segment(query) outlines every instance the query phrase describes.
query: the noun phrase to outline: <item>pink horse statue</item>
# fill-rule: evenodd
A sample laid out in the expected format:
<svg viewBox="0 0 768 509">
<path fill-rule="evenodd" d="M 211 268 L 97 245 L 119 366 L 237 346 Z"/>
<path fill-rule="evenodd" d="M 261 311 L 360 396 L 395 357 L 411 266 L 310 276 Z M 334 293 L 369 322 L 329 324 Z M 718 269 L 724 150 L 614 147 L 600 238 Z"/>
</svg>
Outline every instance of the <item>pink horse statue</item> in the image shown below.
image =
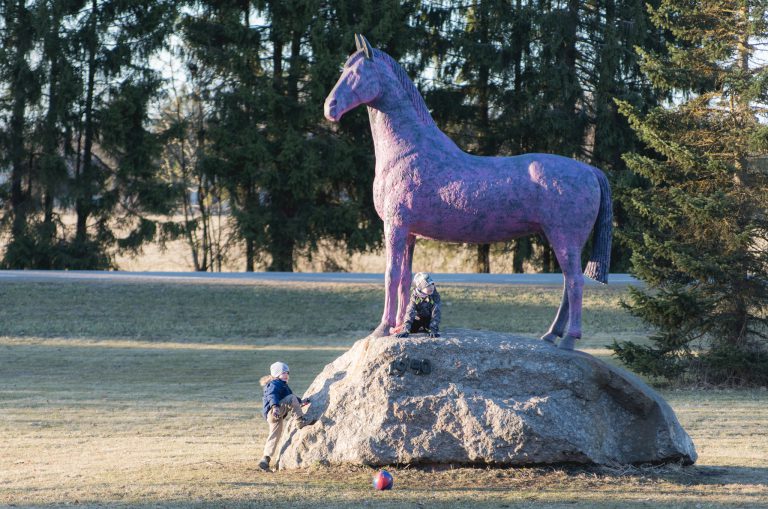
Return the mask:
<svg viewBox="0 0 768 509">
<path fill-rule="evenodd" d="M 337 83 L 325 101 L 324 114 L 328 120 L 336 122 L 348 111 L 361 104 L 367 104 L 375 151 L 374 205 L 384 224 L 386 254 L 385 297 L 382 321 L 372 334 L 374 338 L 389 335 L 391 328 L 402 322 L 409 297 L 414 246 L 417 237 L 460 243 L 489 243 L 503 241 L 534 233 L 545 235 L 553 249 L 564 277 L 562 301 L 554 321 L 542 339 L 553 344 L 560 338 L 559 348 L 572 350 L 581 334 L 581 322 L 583 283 L 581 254 L 594 226 L 594 248 L 584 274 L 602 283 L 607 283 L 612 235 L 612 209 L 609 183 L 601 170 L 575 160 L 550 154 L 527 154 L 511 157 L 480 157 L 465 153 L 436 126 L 422 97 L 401 66 L 384 52 L 373 48 L 363 36 L 355 35 L 357 51 L 349 57 Z"/>
</svg>

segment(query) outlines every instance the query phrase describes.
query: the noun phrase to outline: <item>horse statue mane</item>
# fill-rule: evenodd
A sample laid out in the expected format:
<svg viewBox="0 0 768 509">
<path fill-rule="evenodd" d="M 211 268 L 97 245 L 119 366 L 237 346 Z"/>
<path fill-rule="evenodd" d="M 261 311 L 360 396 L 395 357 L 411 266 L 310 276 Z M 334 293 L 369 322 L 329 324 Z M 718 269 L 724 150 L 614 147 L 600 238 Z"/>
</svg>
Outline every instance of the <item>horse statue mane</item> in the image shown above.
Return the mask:
<svg viewBox="0 0 768 509">
<path fill-rule="evenodd" d="M 387 64 L 410 99 L 420 119 L 426 124 L 436 125 L 430 113 L 427 105 L 423 97 L 403 67 L 387 53 L 378 49 L 374 49 L 373 52 L 376 59 L 383 60 Z"/>
<path fill-rule="evenodd" d="M 373 48 L 364 36 L 355 34 L 357 51 L 348 58 L 340 77 L 324 104 L 325 118 L 336 123 L 348 111 L 361 104 L 368 107 L 376 157 L 374 185 L 374 207 L 384 223 L 387 268 L 385 274 L 385 303 L 381 322 L 371 334 L 376 337 L 385 336 L 402 323 L 409 298 L 414 247 L 417 237 L 453 242 L 486 243 L 504 241 L 531 234 L 544 234 L 552 247 L 564 276 L 563 296 L 556 317 L 542 339 L 565 349 L 573 349 L 581 334 L 581 317 L 584 274 L 603 283 L 607 282 L 612 236 L 612 208 L 610 184 L 601 170 L 576 160 L 552 154 L 526 154 L 510 157 L 480 157 L 465 153 L 437 127 L 420 93 L 400 64 L 384 52 Z M 581 266 L 581 253 L 594 228 L 593 250 L 583 275 Z"/>
</svg>

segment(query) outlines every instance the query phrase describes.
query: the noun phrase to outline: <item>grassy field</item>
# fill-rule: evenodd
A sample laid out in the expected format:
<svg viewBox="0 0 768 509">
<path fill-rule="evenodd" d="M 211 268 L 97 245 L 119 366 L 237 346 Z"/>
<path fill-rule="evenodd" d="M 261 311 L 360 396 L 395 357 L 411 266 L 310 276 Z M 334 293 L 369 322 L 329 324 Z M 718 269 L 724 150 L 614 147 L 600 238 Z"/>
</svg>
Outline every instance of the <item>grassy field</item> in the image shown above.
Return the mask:
<svg viewBox="0 0 768 509">
<path fill-rule="evenodd" d="M 660 389 L 693 439 L 700 455 L 696 466 L 570 467 L 423 470 L 394 467 L 395 490 L 378 493 L 370 487 L 371 469 L 363 467 L 319 467 L 298 471 L 263 473 L 256 467 L 267 429 L 260 413 L 260 378 L 275 359 L 291 365 L 291 387 L 301 394 L 320 370 L 378 323 L 384 292 L 374 285 L 343 285 L 239 283 L 113 283 L 97 282 L 5 283 L 0 290 L 3 305 L 0 311 L 0 506 L 27 507 L 98 506 L 155 507 L 575 507 L 579 508 L 660 507 L 768 507 L 768 390 L 745 391 Z M 442 285 L 444 328 L 463 327 L 540 335 L 549 324 L 559 300 L 559 287 L 470 287 Z M 612 363 L 606 345 L 612 338 L 642 341 L 647 331 L 618 305 L 624 289 L 589 287 L 585 299 L 585 339 L 579 347 Z"/>
</svg>

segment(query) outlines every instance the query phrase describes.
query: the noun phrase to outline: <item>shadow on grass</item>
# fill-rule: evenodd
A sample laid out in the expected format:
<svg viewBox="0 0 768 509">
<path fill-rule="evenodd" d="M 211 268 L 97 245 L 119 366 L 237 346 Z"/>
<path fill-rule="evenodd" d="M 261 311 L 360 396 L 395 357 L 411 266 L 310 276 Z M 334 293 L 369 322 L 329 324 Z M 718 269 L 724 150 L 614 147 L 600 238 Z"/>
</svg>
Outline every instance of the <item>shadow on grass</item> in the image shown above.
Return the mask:
<svg viewBox="0 0 768 509">
<path fill-rule="evenodd" d="M 688 472 L 684 471 L 681 475 L 677 476 L 673 474 L 661 474 L 659 478 L 664 478 L 671 481 L 675 480 L 681 484 L 686 484 L 689 482 L 693 484 L 708 485 L 720 485 L 724 484 L 745 485 L 753 485 L 762 487 L 768 490 L 768 468 L 764 467 L 758 467 L 710 466 L 694 466 L 685 468 L 692 469 Z"/>
<path fill-rule="evenodd" d="M 8 412 L 16 405 L 40 407 L 47 404 L 70 407 L 87 406 L 95 410 L 101 406 L 105 410 L 121 405 L 135 403 L 151 404 L 198 401 L 202 404 L 238 401 L 245 401 L 254 406 L 260 406 L 261 396 L 260 377 L 268 373 L 270 364 L 279 360 L 291 365 L 291 388 L 300 395 L 324 366 L 343 353 L 336 347 L 283 348 L 279 346 L 249 350 L 222 348 L 191 349 L 177 346 L 144 348 L 141 343 L 113 346 L 107 344 L 62 341 L 50 344 L 45 340 L 26 343 L 9 342 L 0 338 L 0 355 L 3 359 L 0 369 L 0 402 Z"/>
<path fill-rule="evenodd" d="M 755 467 L 692 465 L 685 466 L 679 463 L 668 463 L 655 465 L 620 465 L 614 466 L 567 464 L 514 467 L 500 467 L 449 465 L 424 466 L 399 468 L 400 473 L 404 472 L 447 477 L 457 480 L 458 487 L 447 488 L 439 487 L 434 489 L 440 490 L 509 489 L 508 483 L 514 483 L 519 486 L 535 486 L 537 481 L 547 481 L 542 488 L 552 487 L 560 482 L 573 484 L 573 486 L 605 483 L 618 485 L 626 482 L 639 484 L 662 481 L 677 486 L 722 486 L 726 485 L 752 487 L 765 490 L 762 495 L 768 503 L 768 467 Z M 477 488 L 465 486 L 467 479 L 472 479 L 473 474 L 480 478 L 495 480 L 501 486 L 485 485 Z"/>
<path fill-rule="evenodd" d="M 475 486 L 419 485 L 412 472 L 406 482 L 399 482 L 401 472 L 395 472 L 396 483 L 393 491 L 377 492 L 359 475 L 347 477 L 330 469 L 308 471 L 305 478 L 275 474 L 258 475 L 255 481 L 218 482 L 216 490 L 241 489 L 252 495 L 224 496 L 212 494 L 192 499 L 175 498 L 146 501 L 100 500 L 62 500 L 56 503 L 27 505 L 17 504 L 13 507 L 57 507 L 74 504 L 84 508 L 117 505 L 141 509 L 150 508 L 250 508 L 254 507 L 307 508 L 354 508 L 374 506 L 381 508 L 417 507 L 471 509 L 480 508 L 548 508 L 552 509 L 579 508 L 585 509 L 650 508 L 699 509 L 705 508 L 766 507 L 768 492 L 746 493 L 733 486 L 724 486 L 714 493 L 705 481 L 679 482 L 676 476 L 650 476 L 635 474 L 604 478 L 590 478 L 587 484 L 569 482 L 568 476 L 559 484 L 553 484 L 551 479 L 544 479 L 540 485 L 535 478 L 503 480 L 490 486 L 479 479 Z M 572 470 L 572 475 L 591 474 L 590 468 Z M 722 468 L 734 475 L 739 475 L 740 468 Z M 761 468 L 755 470 L 765 476 L 768 472 Z M 467 470 L 462 468 L 461 472 L 466 482 Z"/>
<path fill-rule="evenodd" d="M 639 481 L 651 480 L 656 481 L 665 481 L 675 485 L 686 486 L 720 486 L 726 484 L 749 486 L 756 486 L 765 489 L 764 497 L 768 496 L 768 467 L 746 467 L 698 465 L 683 466 L 677 463 L 671 464 L 609 467 L 599 466 L 570 466 L 562 469 L 563 473 L 570 477 L 585 476 L 592 476 L 599 479 L 623 479 Z"/>
</svg>

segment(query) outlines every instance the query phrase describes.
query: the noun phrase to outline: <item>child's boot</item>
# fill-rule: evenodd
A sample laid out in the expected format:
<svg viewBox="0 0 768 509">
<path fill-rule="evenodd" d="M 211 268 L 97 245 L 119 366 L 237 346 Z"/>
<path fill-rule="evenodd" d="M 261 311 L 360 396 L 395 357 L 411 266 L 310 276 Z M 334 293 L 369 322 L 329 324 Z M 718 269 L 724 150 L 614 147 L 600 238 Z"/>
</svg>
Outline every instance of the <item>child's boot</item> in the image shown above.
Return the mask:
<svg viewBox="0 0 768 509">
<path fill-rule="evenodd" d="M 311 425 L 316 423 L 316 420 L 311 420 L 305 416 L 302 416 L 297 419 L 297 425 L 298 429 L 301 429 L 306 426 Z"/>
</svg>

